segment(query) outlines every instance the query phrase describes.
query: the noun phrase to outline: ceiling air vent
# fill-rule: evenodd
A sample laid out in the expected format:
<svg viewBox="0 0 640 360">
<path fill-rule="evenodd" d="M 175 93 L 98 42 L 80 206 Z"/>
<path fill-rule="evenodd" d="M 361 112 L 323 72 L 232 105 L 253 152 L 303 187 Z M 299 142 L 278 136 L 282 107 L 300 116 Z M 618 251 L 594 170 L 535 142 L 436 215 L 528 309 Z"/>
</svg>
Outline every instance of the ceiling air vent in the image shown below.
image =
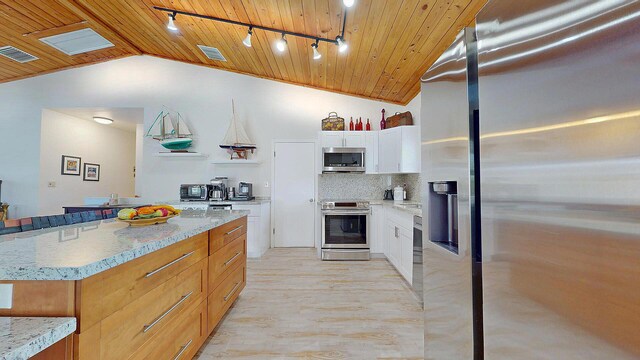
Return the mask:
<svg viewBox="0 0 640 360">
<path fill-rule="evenodd" d="M 30 61 L 37 60 L 38 58 L 21 50 L 11 46 L 0 47 L 0 55 L 4 56 L 8 58 L 21 63 L 25 63 Z"/>
<path fill-rule="evenodd" d="M 110 42 L 92 29 L 88 28 L 70 32 L 42 38 L 39 40 L 59 50 L 68 55 L 74 55 L 115 46 Z"/>
<path fill-rule="evenodd" d="M 227 61 L 226 59 L 217 48 L 202 45 L 198 45 L 198 46 L 205 55 L 210 59 L 220 61 Z"/>
</svg>

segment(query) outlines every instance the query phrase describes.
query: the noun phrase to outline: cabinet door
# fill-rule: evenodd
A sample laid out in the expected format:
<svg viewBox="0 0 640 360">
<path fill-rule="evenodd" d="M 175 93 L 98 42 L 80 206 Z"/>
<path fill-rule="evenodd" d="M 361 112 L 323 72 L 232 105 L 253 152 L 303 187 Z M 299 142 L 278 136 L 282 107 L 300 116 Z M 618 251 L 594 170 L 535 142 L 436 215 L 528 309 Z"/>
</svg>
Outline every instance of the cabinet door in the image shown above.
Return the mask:
<svg viewBox="0 0 640 360">
<path fill-rule="evenodd" d="M 389 259 L 392 264 L 400 271 L 401 265 L 401 250 L 400 233 L 399 235 L 400 230 L 398 226 L 394 223 L 390 222 L 388 227 L 389 235 Z"/>
<path fill-rule="evenodd" d="M 379 136 L 379 173 L 400 173 L 401 140 L 402 136 L 401 132 L 402 128 L 393 128 L 380 131 Z"/>
<path fill-rule="evenodd" d="M 344 146 L 347 147 L 355 147 L 364 148 L 366 144 L 365 137 L 365 132 L 344 132 Z"/>
<path fill-rule="evenodd" d="M 380 205 L 371 205 L 372 213 L 370 218 L 369 229 L 370 252 L 378 254 L 384 252 L 383 243 L 382 239 L 385 237 L 378 230 L 378 225 L 383 219 L 381 212 L 383 207 Z"/>
<path fill-rule="evenodd" d="M 253 258 L 259 257 L 261 256 L 260 225 L 260 217 L 248 217 L 247 226 L 247 256 Z"/>
<path fill-rule="evenodd" d="M 321 131 L 320 134 L 320 138 L 321 148 L 330 147 L 344 147 L 344 132 L 340 131 Z M 322 149 L 319 150 L 322 151 Z"/>
<path fill-rule="evenodd" d="M 365 174 L 379 174 L 379 162 L 378 158 L 379 140 L 379 131 L 369 131 L 365 133 Z"/>
<path fill-rule="evenodd" d="M 412 283 L 413 267 L 413 240 L 412 231 L 405 229 L 401 229 L 400 232 L 401 254 L 401 262 L 400 271 L 403 276 L 407 281 L 410 285 Z"/>
<path fill-rule="evenodd" d="M 420 159 L 420 135 L 419 128 L 415 126 L 405 126 L 401 127 L 401 143 L 400 164 L 400 168 L 399 172 L 404 173 L 420 173 L 421 168 Z"/>
</svg>

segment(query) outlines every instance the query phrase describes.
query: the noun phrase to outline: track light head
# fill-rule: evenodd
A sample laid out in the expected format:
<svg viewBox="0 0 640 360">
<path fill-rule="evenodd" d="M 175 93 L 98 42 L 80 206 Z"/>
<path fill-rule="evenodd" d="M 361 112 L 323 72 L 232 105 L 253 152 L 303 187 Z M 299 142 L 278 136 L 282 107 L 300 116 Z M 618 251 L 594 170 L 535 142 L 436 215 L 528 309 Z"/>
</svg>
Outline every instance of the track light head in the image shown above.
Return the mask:
<svg viewBox="0 0 640 360">
<path fill-rule="evenodd" d="M 282 32 L 282 37 L 276 43 L 276 47 L 280 52 L 284 52 L 286 50 L 287 46 L 287 42 L 285 38 L 285 34 L 283 33 Z"/>
<path fill-rule="evenodd" d="M 319 39 L 318 41 L 317 38 L 315 43 L 311 45 L 313 49 L 313 59 L 317 60 L 321 58 L 322 56 L 318 49 Z"/>
<path fill-rule="evenodd" d="M 348 46 L 347 44 L 341 36 L 339 36 L 336 38 L 337 46 L 338 44 L 338 49 L 340 53 L 344 53 L 348 48 Z"/>
<path fill-rule="evenodd" d="M 345 7 L 349 8 L 353 6 L 355 2 L 355 0 L 343 0 L 343 3 Z"/>
<path fill-rule="evenodd" d="M 252 47 L 251 41 L 252 33 L 252 27 L 249 27 L 248 33 L 244 40 L 242 41 L 245 46 L 248 47 Z"/>
<path fill-rule="evenodd" d="M 173 13 L 168 14 L 169 20 L 168 18 L 167 29 L 168 29 L 175 32 L 179 30 L 175 24 L 176 13 L 175 12 Z"/>
</svg>

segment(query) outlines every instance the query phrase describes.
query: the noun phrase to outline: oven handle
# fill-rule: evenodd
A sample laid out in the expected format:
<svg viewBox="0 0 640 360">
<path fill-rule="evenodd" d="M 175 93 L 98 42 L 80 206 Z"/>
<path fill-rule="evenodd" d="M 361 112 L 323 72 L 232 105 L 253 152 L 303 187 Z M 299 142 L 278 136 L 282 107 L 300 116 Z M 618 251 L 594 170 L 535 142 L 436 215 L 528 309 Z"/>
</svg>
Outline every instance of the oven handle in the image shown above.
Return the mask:
<svg viewBox="0 0 640 360">
<path fill-rule="evenodd" d="M 355 211 L 333 210 L 322 210 L 322 214 L 325 215 L 371 215 L 371 210 Z"/>
</svg>

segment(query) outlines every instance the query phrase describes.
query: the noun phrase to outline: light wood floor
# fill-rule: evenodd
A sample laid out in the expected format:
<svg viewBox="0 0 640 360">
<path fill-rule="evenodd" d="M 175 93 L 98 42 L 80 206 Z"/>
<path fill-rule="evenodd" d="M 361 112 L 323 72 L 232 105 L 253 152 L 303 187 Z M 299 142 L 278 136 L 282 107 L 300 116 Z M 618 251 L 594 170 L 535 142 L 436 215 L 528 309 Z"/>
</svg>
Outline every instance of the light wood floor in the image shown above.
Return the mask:
<svg viewBox="0 0 640 360">
<path fill-rule="evenodd" d="M 208 339 L 195 359 L 199 360 L 222 359 L 422 359 L 424 330 L 422 309 L 401 277 L 387 261 L 378 259 L 367 262 L 323 262 L 317 259 L 313 249 L 271 249 L 260 260 L 249 260 L 247 272 L 247 286 L 216 332 Z"/>
</svg>

